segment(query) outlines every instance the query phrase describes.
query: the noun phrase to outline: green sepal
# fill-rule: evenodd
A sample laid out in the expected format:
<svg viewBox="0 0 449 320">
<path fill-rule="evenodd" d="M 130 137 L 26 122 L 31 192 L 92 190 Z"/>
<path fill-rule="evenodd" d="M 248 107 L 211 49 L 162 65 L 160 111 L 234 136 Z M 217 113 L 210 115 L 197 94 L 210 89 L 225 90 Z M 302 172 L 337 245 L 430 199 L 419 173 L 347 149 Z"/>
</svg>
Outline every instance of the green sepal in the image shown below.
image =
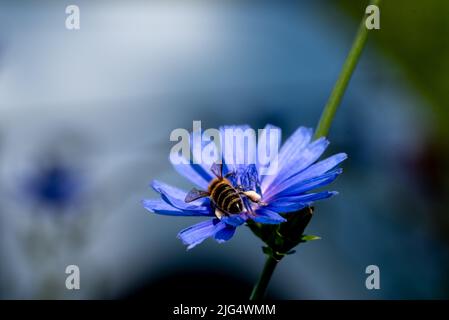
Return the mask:
<svg viewBox="0 0 449 320">
<path fill-rule="evenodd" d="M 288 220 L 278 225 L 262 224 L 249 220 L 247 225 L 257 237 L 259 237 L 267 246 L 263 247 L 263 252 L 268 255 L 279 261 L 281 259 L 286 255 L 292 254 L 296 251 L 292 250 L 292 249 L 301 243 L 319 239 L 319 237 L 315 236 L 304 235 L 303 232 L 311 219 L 313 211 L 313 207 L 307 207 L 300 211 L 281 215 Z"/>
<path fill-rule="evenodd" d="M 263 245 L 262 250 L 266 255 L 271 257 L 275 259 L 276 261 L 280 261 L 284 256 L 289 255 L 295 253 L 295 250 L 290 250 L 290 251 L 285 253 L 274 251 L 271 247 L 265 246 L 264 247 Z"/>
<path fill-rule="evenodd" d="M 320 240 L 321 238 L 321 237 L 313 235 L 303 235 L 301 239 L 301 242 L 305 242 L 309 241 Z"/>
</svg>

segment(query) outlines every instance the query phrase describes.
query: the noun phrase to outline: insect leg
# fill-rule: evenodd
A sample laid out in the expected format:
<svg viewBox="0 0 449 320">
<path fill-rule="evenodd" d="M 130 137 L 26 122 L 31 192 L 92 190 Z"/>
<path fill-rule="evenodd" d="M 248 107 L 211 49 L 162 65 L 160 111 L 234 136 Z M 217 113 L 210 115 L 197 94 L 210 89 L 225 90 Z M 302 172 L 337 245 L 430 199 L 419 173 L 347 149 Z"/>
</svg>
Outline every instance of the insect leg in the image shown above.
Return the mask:
<svg viewBox="0 0 449 320">
<path fill-rule="evenodd" d="M 223 211 L 217 207 L 215 209 L 215 215 L 218 219 L 222 219 L 224 217 L 229 215 L 227 214 Z"/>
<path fill-rule="evenodd" d="M 251 206 L 247 201 L 243 200 L 243 203 L 247 211 L 250 216 L 255 217 L 256 215 Z"/>
<path fill-rule="evenodd" d="M 248 190 L 250 191 L 241 191 L 240 194 L 244 195 L 246 198 L 253 202 L 263 206 L 266 206 L 267 204 L 261 201 L 261 197 L 259 194 L 252 190 Z"/>
</svg>

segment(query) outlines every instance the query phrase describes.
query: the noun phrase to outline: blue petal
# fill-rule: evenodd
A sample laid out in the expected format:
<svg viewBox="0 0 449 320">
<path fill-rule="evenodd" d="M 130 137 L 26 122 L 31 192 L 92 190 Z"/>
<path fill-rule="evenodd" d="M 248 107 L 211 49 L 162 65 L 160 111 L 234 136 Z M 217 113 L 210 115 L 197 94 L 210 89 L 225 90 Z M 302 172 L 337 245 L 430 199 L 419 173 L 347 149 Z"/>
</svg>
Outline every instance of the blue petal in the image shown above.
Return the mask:
<svg viewBox="0 0 449 320">
<path fill-rule="evenodd" d="M 187 164 L 173 164 L 174 167 L 177 172 L 202 189 L 207 189 L 209 183 L 212 178 L 212 177 L 207 175 L 204 171 L 199 165 Z"/>
<path fill-rule="evenodd" d="M 144 207 L 145 208 L 151 212 L 156 213 L 167 215 L 172 215 L 176 216 L 180 215 L 184 215 L 182 210 L 176 208 L 170 205 L 164 201 L 159 199 L 150 199 L 148 200 L 143 200 L 142 203 Z"/>
<path fill-rule="evenodd" d="M 281 198 L 277 201 L 283 201 L 285 200 L 291 202 L 304 202 L 309 203 L 313 201 L 324 199 L 338 194 L 338 192 L 334 191 L 323 191 L 325 192 L 311 193 L 298 196 L 289 197 Z"/>
<path fill-rule="evenodd" d="M 267 206 L 266 208 L 273 210 L 279 211 L 280 212 L 287 213 L 296 211 L 300 210 L 304 208 L 309 205 L 307 203 L 295 202 L 276 202 Z"/>
<path fill-rule="evenodd" d="M 226 216 L 221 219 L 221 221 L 222 221 L 228 225 L 232 226 L 237 227 L 241 225 L 247 220 L 246 213 L 242 213 L 242 214 Z"/>
<path fill-rule="evenodd" d="M 287 197 L 283 197 L 274 201 L 269 204 L 268 208 L 279 211 L 284 213 L 289 212 L 296 211 L 302 209 L 307 206 L 309 206 L 312 202 L 328 198 L 334 195 L 339 194 L 335 191 L 327 191 L 323 192 L 306 194 L 298 196 Z"/>
<path fill-rule="evenodd" d="M 281 193 L 285 191 L 289 192 L 290 194 L 295 192 L 300 193 L 295 188 L 301 189 L 301 184 L 310 182 L 309 180 L 316 178 L 320 178 L 324 174 L 335 167 L 347 158 L 347 155 L 344 153 L 340 153 L 319 162 L 311 166 L 305 170 L 294 176 L 280 183 L 274 187 L 270 187 L 270 190 L 264 193 L 264 199 L 270 199 Z M 328 183 L 332 182 L 341 172 L 336 171 L 336 175 L 333 180 L 331 177 L 327 182 Z M 301 191 L 304 192 L 310 190 L 314 187 L 312 186 L 307 190 Z M 321 185 L 315 186 L 318 187 L 327 184 L 323 182 Z"/>
<path fill-rule="evenodd" d="M 237 228 L 229 225 L 226 225 L 226 227 L 216 232 L 215 237 L 214 235 L 215 240 L 219 243 L 222 243 L 229 240 L 234 234 Z"/>
<path fill-rule="evenodd" d="M 186 163 L 174 163 L 172 158 L 170 157 L 172 164 L 177 172 L 201 188 L 206 189 L 209 183 L 214 177 L 214 176 L 210 169 L 211 164 L 203 163 L 203 159 L 196 157 L 196 150 L 193 150 L 193 138 L 194 134 L 192 133 L 190 136 L 190 146 L 191 155 L 192 159 L 185 159 Z M 201 150 L 198 152 L 202 152 L 203 148 L 211 143 L 211 141 L 204 141 L 201 138 Z M 219 157 L 218 152 L 214 153 L 218 155 Z M 217 150 L 215 145 L 215 150 Z M 202 157 L 202 154 L 199 155 Z M 196 161 L 192 161 L 195 159 Z M 214 146 L 214 144 L 211 145 Z"/>
<path fill-rule="evenodd" d="M 304 181 L 300 181 L 297 183 L 287 183 L 284 185 L 280 186 L 274 190 L 274 194 L 265 196 L 264 199 L 265 202 L 271 202 L 281 197 L 292 196 L 297 196 L 309 191 L 329 184 L 335 180 L 343 171 L 341 168 L 338 168 L 322 175 Z"/>
<path fill-rule="evenodd" d="M 270 156 L 274 152 L 279 152 L 279 147 L 281 146 L 281 142 L 282 130 L 278 127 L 274 126 L 268 123 L 264 128 L 265 132 L 265 135 L 258 135 L 258 147 L 260 147 L 260 144 L 268 146 L 268 150 L 261 150 L 262 153 L 267 151 Z M 260 174 L 263 170 L 261 169 L 268 169 L 268 165 L 272 165 L 270 164 L 261 163 L 259 158 L 257 158 L 256 169 Z M 277 135 L 278 139 L 270 139 L 270 135 L 273 130 L 279 131 Z M 258 181 L 262 181 L 267 175 L 261 175 Z M 278 166 L 279 164 L 279 155 L 278 153 Z"/>
<path fill-rule="evenodd" d="M 192 159 L 197 161 L 191 161 L 190 164 L 197 174 L 201 176 L 205 180 L 209 182 L 216 176 L 211 170 L 212 163 L 217 161 L 221 155 L 218 152 L 217 146 L 214 141 L 209 141 L 203 140 L 203 132 L 201 132 L 201 150 L 194 150 L 194 143 L 193 139 L 194 133 L 191 134 L 190 147 L 191 149 Z M 207 163 L 206 159 L 203 159 L 203 152 L 207 146 L 208 148 L 212 147 L 214 149 L 214 153 L 218 157 L 211 163 Z M 198 156 L 197 152 L 201 152 Z"/>
<path fill-rule="evenodd" d="M 265 208 L 259 208 L 256 212 L 256 217 L 252 219 L 256 222 L 266 224 L 278 224 L 286 221 L 286 219 L 281 216 L 276 212 Z"/>
<path fill-rule="evenodd" d="M 279 152 L 278 172 L 281 172 L 289 163 L 294 154 L 301 152 L 310 142 L 313 134 L 313 129 L 303 127 L 299 127 L 287 140 L 282 146 Z M 272 183 L 276 176 L 277 175 L 271 175 L 267 176 L 261 176 L 262 189 L 264 190 Z"/>
<path fill-rule="evenodd" d="M 152 187 L 156 192 L 165 194 L 166 193 L 175 198 L 179 199 L 183 199 L 184 196 L 185 198 L 186 193 L 185 191 L 176 187 L 167 184 L 161 181 L 157 180 L 153 180 L 151 184 Z"/>
<path fill-rule="evenodd" d="M 210 171 L 211 165 L 207 164 L 193 164 L 192 162 L 191 166 L 195 171 L 195 172 L 203 178 L 203 180 L 207 181 L 208 183 L 216 176 Z"/>
<path fill-rule="evenodd" d="M 212 212 L 203 210 L 203 208 L 196 210 L 182 210 L 174 207 L 170 204 L 163 200 L 159 199 L 150 199 L 146 200 L 143 200 L 142 203 L 145 209 L 149 210 L 150 212 L 164 215 L 179 216 L 213 216 Z"/>
<path fill-rule="evenodd" d="M 228 140 L 225 133 L 226 130 L 234 130 L 234 134 L 235 133 L 243 132 L 248 129 L 254 130 L 250 126 L 246 125 L 242 125 L 238 126 L 224 126 L 220 127 L 221 142 L 221 146 L 223 155 L 223 164 L 224 174 L 231 172 L 237 172 L 239 169 L 241 167 L 251 163 L 245 155 L 248 151 L 247 139 L 243 136 L 242 139 L 233 139 L 233 141 L 226 141 Z M 238 159 L 244 159 L 243 163 L 236 163 L 241 161 Z M 254 139 L 254 147 L 256 141 Z M 230 142 L 229 146 L 226 142 Z M 252 163 L 255 163 L 255 158 L 254 160 Z"/>
<path fill-rule="evenodd" d="M 164 200 L 171 205 L 176 208 L 185 211 L 193 211 L 197 213 L 197 215 L 204 215 L 208 216 L 211 215 L 211 210 L 208 198 L 199 199 L 195 201 L 188 203 L 185 202 L 186 192 L 182 190 L 159 181 L 155 180 L 151 183 L 154 190 L 160 193 L 163 200 Z"/>
<path fill-rule="evenodd" d="M 183 244 L 188 245 L 187 249 L 191 249 L 202 242 L 206 239 L 213 236 L 221 230 L 226 228 L 226 224 L 215 218 L 216 219 L 207 220 L 194 225 L 180 231 L 177 237 L 182 240 Z"/>
<path fill-rule="evenodd" d="M 294 176 L 295 180 L 298 181 L 299 178 L 303 180 L 309 179 L 323 174 L 327 172 L 335 167 L 343 161 L 347 159 L 348 157 L 346 153 L 339 153 L 325 159 L 311 166 L 302 172 L 301 171 L 300 177 Z"/>
<path fill-rule="evenodd" d="M 290 157 L 287 161 L 285 165 L 281 168 L 277 175 L 269 186 L 266 186 L 265 192 L 269 192 L 277 187 L 279 184 L 302 171 L 314 163 L 323 153 L 329 144 L 329 142 L 323 137 L 309 144 L 303 149 L 299 152 L 292 153 Z"/>
<path fill-rule="evenodd" d="M 239 186 L 246 190 L 253 190 L 257 191 L 260 189 L 258 173 L 255 164 L 251 164 L 239 167 L 234 177 L 229 179 L 234 186 Z"/>
<path fill-rule="evenodd" d="M 294 185 L 289 186 L 286 190 L 276 195 L 276 197 L 293 196 L 302 194 L 309 191 L 329 184 L 335 180 L 343 171 L 343 169 L 339 168 L 329 172 L 320 176 L 306 180 Z"/>
</svg>

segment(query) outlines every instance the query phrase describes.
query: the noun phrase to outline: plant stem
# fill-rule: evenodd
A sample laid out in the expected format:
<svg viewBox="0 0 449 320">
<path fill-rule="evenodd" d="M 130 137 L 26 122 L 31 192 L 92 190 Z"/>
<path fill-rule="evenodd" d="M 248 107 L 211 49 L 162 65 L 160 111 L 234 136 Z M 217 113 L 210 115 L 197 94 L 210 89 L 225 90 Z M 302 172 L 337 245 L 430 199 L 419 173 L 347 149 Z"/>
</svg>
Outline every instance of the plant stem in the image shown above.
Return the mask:
<svg viewBox="0 0 449 320">
<path fill-rule="evenodd" d="M 269 282 L 278 262 L 277 260 L 270 256 L 267 256 L 267 259 L 260 277 L 258 281 L 254 287 L 250 297 L 250 300 L 254 301 L 263 299 Z"/>
<path fill-rule="evenodd" d="M 323 111 L 315 132 L 315 139 L 327 135 L 336 112 L 340 104 L 349 82 L 360 57 L 366 42 L 369 30 L 365 27 L 365 16 L 360 23 L 358 31 L 354 40 L 352 46 L 333 89 L 325 107 Z M 371 4 L 378 6 L 381 0 L 372 0 Z"/>
</svg>

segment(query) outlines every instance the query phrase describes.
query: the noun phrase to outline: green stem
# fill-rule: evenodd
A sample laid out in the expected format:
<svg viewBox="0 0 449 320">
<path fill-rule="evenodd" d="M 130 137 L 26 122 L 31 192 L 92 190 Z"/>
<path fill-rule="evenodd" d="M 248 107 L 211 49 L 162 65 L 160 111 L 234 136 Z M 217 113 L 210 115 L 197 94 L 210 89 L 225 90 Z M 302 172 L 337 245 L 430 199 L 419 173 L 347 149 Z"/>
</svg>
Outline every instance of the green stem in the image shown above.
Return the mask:
<svg viewBox="0 0 449 320">
<path fill-rule="evenodd" d="M 277 260 L 270 256 L 267 256 L 267 259 L 260 277 L 258 281 L 254 287 L 250 297 L 250 300 L 255 301 L 263 299 L 268 285 L 272 275 L 275 269 L 278 262 Z"/>
<path fill-rule="evenodd" d="M 340 73 L 325 107 L 323 111 L 315 132 L 315 139 L 327 135 L 336 112 L 340 104 L 349 82 L 360 57 L 366 42 L 369 30 L 365 26 L 365 16 L 361 22 L 358 31 L 354 40 L 350 51 Z M 378 6 L 381 0 L 372 0 L 371 4 Z"/>
</svg>

